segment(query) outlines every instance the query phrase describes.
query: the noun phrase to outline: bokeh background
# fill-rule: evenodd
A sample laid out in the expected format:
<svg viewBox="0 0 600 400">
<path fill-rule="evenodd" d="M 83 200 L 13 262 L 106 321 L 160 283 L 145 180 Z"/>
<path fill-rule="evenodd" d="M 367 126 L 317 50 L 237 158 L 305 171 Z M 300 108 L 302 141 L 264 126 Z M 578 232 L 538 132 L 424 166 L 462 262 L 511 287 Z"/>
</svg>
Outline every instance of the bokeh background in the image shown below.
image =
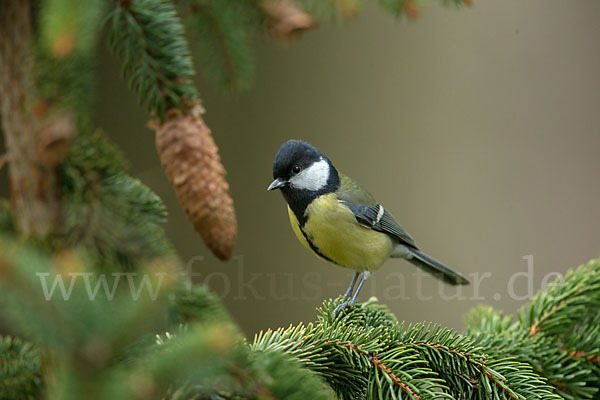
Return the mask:
<svg viewBox="0 0 600 400">
<path fill-rule="evenodd" d="M 234 260 L 223 264 L 211 255 L 187 220 L 159 164 L 152 132 L 146 128 L 147 118 L 119 76 L 118 63 L 106 53 L 101 60 L 97 122 L 122 147 L 136 175 L 161 196 L 169 209 L 168 234 L 197 280 L 207 282 L 222 299 L 248 336 L 262 329 L 311 321 L 323 299 L 341 294 L 353 272 L 321 262 L 302 247 L 292 234 L 282 196 L 265 190 L 271 179 L 272 158 L 280 145 L 291 137 L 307 140 L 327 154 L 338 168 L 364 185 L 387 207 L 427 252 L 481 282 L 458 291 L 450 287 L 441 292 L 436 279 L 415 275 L 415 269 L 402 260 L 390 260 L 373 278 L 360 297 L 365 300 L 372 294 L 388 305 L 401 321 L 431 320 L 460 330 L 462 315 L 479 302 L 513 313 L 532 289 L 538 291 L 548 273 L 560 273 L 600 255 L 600 46 L 600 3 L 596 0 L 481 0 L 469 9 L 445 8 L 431 1 L 417 21 L 395 21 L 369 0 L 357 19 L 339 24 L 323 25 L 288 46 L 265 38 L 258 42 L 255 88 L 238 96 L 225 96 L 200 76 L 198 82 L 207 111 L 206 118 L 220 148 L 237 210 L 240 231 Z M 524 277 L 531 259 L 533 255 L 531 279 Z"/>
</svg>

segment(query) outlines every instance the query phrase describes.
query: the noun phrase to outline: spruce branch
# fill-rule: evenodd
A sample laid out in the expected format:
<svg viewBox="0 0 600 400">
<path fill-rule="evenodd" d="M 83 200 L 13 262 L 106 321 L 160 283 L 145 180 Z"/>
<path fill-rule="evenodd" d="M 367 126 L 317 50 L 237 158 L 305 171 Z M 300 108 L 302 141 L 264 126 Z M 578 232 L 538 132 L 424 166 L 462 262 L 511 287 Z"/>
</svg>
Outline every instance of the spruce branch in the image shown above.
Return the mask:
<svg viewBox="0 0 600 400">
<path fill-rule="evenodd" d="M 197 93 L 192 81 L 194 70 L 181 23 L 172 2 L 164 0 L 133 0 L 117 2 L 109 17 L 111 24 L 109 43 L 114 52 L 123 59 L 123 73 L 133 91 L 137 93 L 139 101 L 158 117 L 159 121 L 152 124 L 156 129 L 156 142 L 162 165 L 167 173 L 190 220 L 214 254 L 224 260 L 231 257 L 237 233 L 237 222 L 232 200 L 228 192 L 229 188 L 216 146 L 210 132 L 200 116 L 202 107 L 196 102 Z M 222 10 L 229 3 L 219 2 Z"/>
<path fill-rule="evenodd" d="M 455 398 L 486 399 L 491 394 L 498 399 L 560 399 L 542 376 L 537 373 L 529 363 L 514 360 L 512 356 L 500 355 L 495 357 L 488 348 L 480 346 L 470 338 L 432 324 L 419 324 L 407 327 L 396 323 L 386 310 L 370 301 L 352 310 L 344 317 L 332 320 L 330 316 L 333 307 L 331 302 L 324 304 L 317 323 L 261 333 L 254 340 L 253 349 L 278 349 L 301 361 L 308 368 L 322 375 L 342 398 L 357 396 L 392 398 L 401 394 L 410 398 L 436 399 L 443 398 Z M 379 375 L 374 371 L 382 372 L 384 379 Z"/>
<path fill-rule="evenodd" d="M 475 398 L 485 398 L 489 392 L 496 393 L 498 399 L 561 399 L 552 393 L 552 388 L 548 386 L 543 378 L 537 374 L 529 364 L 517 361 L 506 355 L 490 356 L 490 351 L 486 348 L 478 346 L 467 336 L 458 335 L 451 331 L 431 324 L 418 324 L 414 327 L 407 329 L 403 334 L 400 343 L 418 350 L 428 362 L 432 369 L 438 373 L 445 382 L 449 382 L 450 391 L 457 399 L 466 394 Z M 456 360 L 451 363 L 447 360 Z"/>
<path fill-rule="evenodd" d="M 102 131 L 97 130 L 90 132 L 82 132 L 76 137 L 65 158 L 58 168 L 62 193 L 63 223 L 61 249 L 75 246 L 84 247 L 89 254 L 94 254 L 95 262 L 98 268 L 105 271 L 133 271 L 149 260 L 171 255 L 173 251 L 172 246 L 166 238 L 162 225 L 166 218 L 166 209 L 162 201 L 141 182 L 127 174 L 129 168 L 121 153 L 106 137 Z"/>
<path fill-rule="evenodd" d="M 55 160 L 54 164 L 58 164 L 76 133 L 85 128 L 89 128 L 93 103 L 93 95 L 95 88 L 95 53 L 105 11 L 106 2 L 102 0 L 91 0 L 84 3 L 77 0 L 47 0 L 40 2 L 35 40 L 33 45 L 35 86 L 37 97 L 32 111 L 42 120 L 42 132 L 50 130 L 46 126 L 53 127 L 68 119 L 73 120 L 69 132 L 64 132 L 50 142 L 50 149 L 56 153 L 55 149 L 58 145 L 62 145 L 62 152 L 54 156 Z"/>
<path fill-rule="evenodd" d="M 208 76 L 217 81 L 219 87 L 228 89 L 237 93 L 250 87 L 254 71 L 253 39 L 263 21 L 258 8 L 253 1 L 243 0 L 213 0 L 208 2 L 200 0 L 187 0 L 188 25 L 198 40 L 200 65 Z"/>
<path fill-rule="evenodd" d="M 300 399 L 313 398 L 317 400 L 333 400 L 333 392 L 318 375 L 306 369 L 296 360 L 282 352 L 274 351 L 250 351 L 249 347 L 241 340 L 241 334 L 231 330 L 233 321 L 219 300 L 204 285 L 193 285 L 187 280 L 173 290 L 174 298 L 171 304 L 171 325 L 176 327 L 171 333 L 160 336 L 159 343 L 177 339 L 181 333 L 189 333 L 189 326 L 193 326 L 201 333 L 218 326 L 227 328 L 229 335 L 233 332 L 237 335 L 232 349 L 226 354 L 237 355 L 229 363 L 229 368 L 224 373 L 233 375 L 230 388 L 224 389 L 221 384 L 213 385 L 191 380 L 172 385 L 165 399 L 172 400 L 213 398 L 211 394 L 219 398 L 261 399 L 266 398 L 289 399 Z"/>
<path fill-rule="evenodd" d="M 559 335 L 570 331 L 574 325 L 580 320 L 582 316 L 588 315 L 600 307 L 600 276 L 597 263 L 592 262 L 582 266 L 573 271 L 569 271 L 563 279 L 559 277 L 551 283 L 545 292 L 539 292 L 530 304 L 521 308 L 518 313 L 521 326 L 528 329 L 531 336 L 535 336 L 541 332 L 548 335 Z"/>
<path fill-rule="evenodd" d="M 569 335 L 564 341 L 564 346 L 563 351 L 565 352 L 571 357 L 578 359 L 584 359 L 594 364 L 600 365 L 600 315 L 596 315 L 592 317 L 584 319 L 575 325 Z"/>
<path fill-rule="evenodd" d="M 287 39 L 316 25 L 314 21 L 337 21 L 343 18 L 351 18 L 357 15 L 363 4 L 363 0 L 185 0 L 179 0 L 183 15 L 190 15 L 185 19 L 198 43 L 199 63 L 206 76 L 215 81 L 219 87 L 234 92 L 238 92 L 249 88 L 254 74 L 254 38 L 262 26 L 275 37 Z M 387 11 L 397 17 L 408 16 L 413 18 L 418 16 L 420 3 L 413 0 L 379 0 L 380 5 Z M 443 0 L 443 4 L 447 6 L 473 5 L 471 0 Z"/>
<path fill-rule="evenodd" d="M 600 376 L 598 367 L 594 362 L 600 344 L 597 330 L 598 312 L 598 280 L 600 276 L 600 263 L 595 260 L 567 273 L 564 280 L 559 278 L 549 286 L 545 292 L 539 292 L 530 304 L 523 306 L 519 311 L 519 320 L 511 323 L 511 319 L 488 307 L 482 307 L 473 311 L 466 319 L 468 323 L 468 335 L 481 346 L 488 348 L 490 353 L 498 357 L 510 356 L 519 361 L 532 365 L 535 371 L 546 378 L 556 388 L 556 392 L 566 399 L 590 399 L 597 395 Z"/>
<path fill-rule="evenodd" d="M 484 333 L 501 333 L 506 331 L 510 328 L 512 321 L 512 316 L 505 316 L 502 311 L 493 309 L 491 306 L 485 305 L 479 305 L 471 310 L 463 319 L 465 326 L 469 334 Z"/>
<path fill-rule="evenodd" d="M 323 316 L 333 311 L 332 302 L 326 302 L 321 310 L 321 316 L 317 323 L 272 331 L 261 332 L 255 338 L 252 348 L 259 350 L 271 349 L 285 352 L 302 362 L 306 367 L 323 376 L 341 398 L 353 398 L 366 396 L 370 398 L 404 396 L 427 399 L 440 398 L 440 392 L 444 387 L 440 380 L 414 350 L 390 346 L 394 331 L 386 326 L 373 327 L 356 323 L 354 321 L 375 321 L 383 319 L 381 315 L 367 315 L 381 313 L 378 307 L 369 308 L 370 304 L 364 305 L 343 318 L 334 320 Z"/>
<path fill-rule="evenodd" d="M 93 102 L 92 94 L 95 90 L 95 63 L 92 55 L 74 52 L 65 58 L 55 58 L 52 54 L 47 52 L 38 44 L 35 49 L 35 75 L 36 91 L 38 95 L 32 111 L 40 117 L 46 119 L 52 119 L 54 115 L 69 114 L 76 116 L 76 128 L 74 134 L 82 128 L 90 126 Z"/>
<path fill-rule="evenodd" d="M 582 361 L 567 356 L 564 350 L 559 348 L 554 340 L 540 336 L 531 338 L 525 332 L 512 330 L 501 333 L 469 333 L 469 337 L 479 346 L 485 349 L 488 354 L 496 358 L 509 357 L 516 361 L 530 365 L 537 374 L 544 377 L 550 385 L 554 386 L 554 392 L 563 398 L 570 399 L 588 399 L 593 397 L 597 390 L 596 378 Z"/>
<path fill-rule="evenodd" d="M 40 357 L 37 350 L 32 344 L 24 341 L 16 337 L 4 336 L 0 336 L 0 398 L 5 399 L 19 398 L 28 399 L 39 398 L 42 391 L 41 367 Z"/>
<path fill-rule="evenodd" d="M 110 344 L 110 355 L 116 354 L 143 333 L 158 329 L 166 313 L 167 304 L 165 300 L 175 283 L 178 267 L 175 261 L 167 257 L 147 262 L 140 270 L 140 274 L 122 275 L 109 275 L 95 272 L 93 268 L 93 258 L 80 249 L 64 250 L 52 257 L 34 248 L 4 237 L 0 244 L 0 302 L 3 306 L 3 315 L 23 336 L 32 340 L 35 344 L 60 351 L 63 356 L 77 358 L 82 356 L 87 360 L 86 345 L 95 345 L 98 339 Z M 149 285 L 156 290 L 134 290 Z M 107 362 L 110 357 L 104 357 L 102 362 Z"/>
<path fill-rule="evenodd" d="M 210 292 L 206 286 L 202 285 L 193 285 L 192 282 L 186 280 L 181 284 L 175 287 L 173 292 L 174 298 L 170 305 L 170 325 L 176 326 L 194 323 L 199 324 L 217 323 L 232 322 L 231 318 L 224 306 L 214 294 Z"/>
<path fill-rule="evenodd" d="M 33 33 L 31 23 L 31 6 L 29 1 L 10 1 L 2 2 L 0 10 L 0 33 L 3 38 L 0 48 L 0 90 L 6 94 L 1 101 L 2 120 L 9 162 L 14 218 L 19 233 L 40 237 L 53 233 L 60 224 L 61 212 L 61 192 L 56 167 L 62 160 L 79 124 L 88 120 L 90 91 L 92 79 L 90 61 L 98 31 L 102 2 L 95 0 L 83 7 L 80 3 L 69 0 L 47 0 L 40 9 L 40 27 Z"/>
<path fill-rule="evenodd" d="M 124 1 L 117 0 L 107 20 L 110 26 L 109 43 L 111 50 L 123 60 L 122 73 L 130 87 L 137 94 L 139 103 L 151 113 L 156 113 L 161 120 L 167 109 L 180 106 L 183 102 L 193 100 L 197 93 L 192 81 L 194 70 L 192 61 L 184 34 L 184 30 L 173 4 L 167 0 L 138 0 Z"/>
<path fill-rule="evenodd" d="M 325 302 L 315 323 L 260 333 L 249 347 L 240 342 L 241 336 L 215 298 L 200 286 L 192 290 L 185 286 L 171 292 L 182 297 L 172 304 L 187 323 L 170 335 L 163 335 L 157 344 L 143 345 L 132 353 L 130 343 L 145 330 L 140 328 L 123 339 L 121 325 L 140 327 L 138 317 L 147 318 L 148 308 L 119 302 L 112 306 L 107 303 L 85 305 L 80 286 L 74 285 L 72 305 L 56 299 L 43 306 L 36 301 L 31 271 L 44 270 L 45 259 L 32 257 L 31 252 L 5 244 L 0 253 L 4 256 L 0 263 L 0 282 L 12 282 L 2 288 L 4 305 L 25 321 L 44 327 L 44 336 L 40 343 L 63 349 L 62 356 L 70 361 L 59 372 L 60 379 L 85 388 L 92 384 L 88 376 L 91 372 L 108 377 L 101 384 L 98 398 L 121 398 L 157 396 L 168 399 L 238 398 L 249 399 L 278 395 L 286 399 L 313 389 L 318 400 L 332 397 L 322 382 L 327 382 L 340 398 L 394 399 L 519 399 L 592 399 L 597 390 L 597 371 L 588 369 L 595 359 L 588 357 L 598 349 L 597 311 L 589 308 L 590 316 L 581 318 L 571 332 L 550 336 L 545 329 L 533 336 L 518 321 L 508 326 L 506 317 L 488 308 L 479 308 L 471 317 L 474 326 L 466 336 L 428 322 L 407 326 L 398 323 L 388 309 L 373 299 L 335 318 L 331 317 L 335 302 Z M 577 286 L 572 280 L 591 279 L 600 272 L 599 264 L 595 262 L 576 270 L 563 285 L 567 293 Z M 54 264 L 52 270 L 73 271 L 81 267 L 82 259 L 69 257 Z M 50 320 L 69 321 L 58 325 L 68 327 L 71 339 L 64 341 L 66 334 L 52 329 Z M 108 328 L 96 324 L 93 316 L 103 315 L 98 321 L 107 321 L 105 313 L 109 313 L 116 324 Z M 302 377 L 302 383 L 292 384 L 290 377 Z M 26 332 L 35 333 L 41 330 L 30 325 Z M 20 300 L 6 303 L 7 296 Z M 24 329 L 28 324 L 17 324 Z"/>
<path fill-rule="evenodd" d="M 251 367 L 257 380 L 260 384 L 257 395 L 267 397 L 265 398 L 286 399 L 299 399 L 332 400 L 335 398 L 334 394 L 331 390 L 321 378 L 310 370 L 303 368 L 298 361 L 281 352 L 272 351 L 270 352 L 249 352 Z"/>
</svg>

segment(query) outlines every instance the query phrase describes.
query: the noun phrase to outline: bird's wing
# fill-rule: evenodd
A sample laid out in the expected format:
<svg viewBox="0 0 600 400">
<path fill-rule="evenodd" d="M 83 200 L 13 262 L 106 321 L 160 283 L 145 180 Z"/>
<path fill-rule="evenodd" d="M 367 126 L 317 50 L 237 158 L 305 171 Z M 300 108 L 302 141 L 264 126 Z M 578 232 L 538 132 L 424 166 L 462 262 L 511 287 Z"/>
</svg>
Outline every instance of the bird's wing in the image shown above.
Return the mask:
<svg viewBox="0 0 600 400">
<path fill-rule="evenodd" d="M 340 187 L 337 192 L 338 199 L 352 211 L 358 223 L 368 228 L 391 235 L 403 244 L 416 249 L 418 248 L 411 236 L 397 223 L 392 215 L 379 204 L 370 193 L 346 176 L 340 174 Z"/>
</svg>

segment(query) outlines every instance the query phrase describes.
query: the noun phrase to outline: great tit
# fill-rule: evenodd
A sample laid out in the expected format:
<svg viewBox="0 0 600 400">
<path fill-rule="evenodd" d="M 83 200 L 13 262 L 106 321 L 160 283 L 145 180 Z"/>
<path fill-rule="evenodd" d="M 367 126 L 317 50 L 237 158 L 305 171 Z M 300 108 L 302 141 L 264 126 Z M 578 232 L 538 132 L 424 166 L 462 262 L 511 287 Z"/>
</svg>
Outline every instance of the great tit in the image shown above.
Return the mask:
<svg viewBox="0 0 600 400">
<path fill-rule="evenodd" d="M 327 157 L 309 143 L 298 140 L 290 140 L 281 146 L 275 157 L 273 165 L 273 182 L 268 186 L 268 190 L 280 190 L 288 205 L 288 214 L 293 231 L 301 243 L 319 258 L 334 264 L 355 270 L 355 274 L 343 297 L 344 301 L 335 308 L 334 314 L 341 309 L 354 306 L 361 289 L 371 273 L 379 269 L 389 257 L 404 259 L 452 285 L 461 285 L 470 283 L 467 278 L 419 250 L 413 239 L 395 220 L 391 213 L 376 201 L 372 195 L 358 184 L 338 171 Z"/>
</svg>

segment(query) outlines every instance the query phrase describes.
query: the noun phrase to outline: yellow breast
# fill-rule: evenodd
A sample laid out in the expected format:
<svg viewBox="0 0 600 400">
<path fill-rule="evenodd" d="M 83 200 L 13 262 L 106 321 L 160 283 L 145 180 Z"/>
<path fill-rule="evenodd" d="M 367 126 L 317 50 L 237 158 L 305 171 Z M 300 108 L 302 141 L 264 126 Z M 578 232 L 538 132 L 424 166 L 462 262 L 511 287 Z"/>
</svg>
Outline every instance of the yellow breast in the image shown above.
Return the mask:
<svg viewBox="0 0 600 400">
<path fill-rule="evenodd" d="M 381 267 L 392 251 L 393 244 L 391 239 L 386 234 L 369 229 L 358 224 L 351 210 L 339 202 L 335 194 L 331 193 L 315 199 L 307 208 L 306 213 L 309 217 L 301 230 L 297 218 L 288 206 L 288 211 L 292 228 L 301 243 L 319 257 L 328 259 L 340 265 L 357 270 L 376 270 Z"/>
</svg>

